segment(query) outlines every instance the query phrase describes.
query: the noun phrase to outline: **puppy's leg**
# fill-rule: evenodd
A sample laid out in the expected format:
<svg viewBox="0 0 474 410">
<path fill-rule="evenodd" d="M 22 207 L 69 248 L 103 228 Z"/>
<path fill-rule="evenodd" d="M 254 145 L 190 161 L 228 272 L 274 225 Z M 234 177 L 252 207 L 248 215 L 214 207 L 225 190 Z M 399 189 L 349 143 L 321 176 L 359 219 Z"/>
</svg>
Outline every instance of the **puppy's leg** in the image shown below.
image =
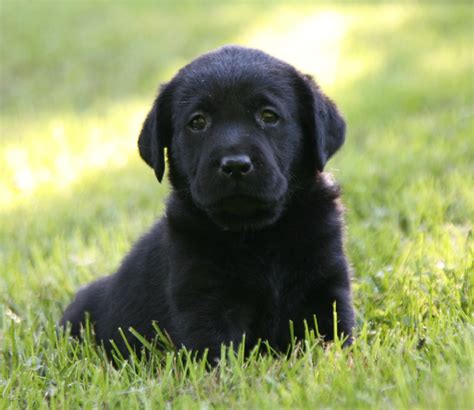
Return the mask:
<svg viewBox="0 0 474 410">
<path fill-rule="evenodd" d="M 350 289 L 345 287 L 334 287 L 326 290 L 324 295 L 316 294 L 313 300 L 315 301 L 312 310 L 316 316 L 319 333 L 327 340 L 333 340 L 335 336 L 334 331 L 337 327 L 337 334 L 339 338 L 345 339 L 344 346 L 349 346 L 353 341 L 353 330 L 355 323 L 354 311 L 353 309 Z M 334 323 L 335 317 L 334 313 L 336 313 L 338 323 Z"/>
</svg>

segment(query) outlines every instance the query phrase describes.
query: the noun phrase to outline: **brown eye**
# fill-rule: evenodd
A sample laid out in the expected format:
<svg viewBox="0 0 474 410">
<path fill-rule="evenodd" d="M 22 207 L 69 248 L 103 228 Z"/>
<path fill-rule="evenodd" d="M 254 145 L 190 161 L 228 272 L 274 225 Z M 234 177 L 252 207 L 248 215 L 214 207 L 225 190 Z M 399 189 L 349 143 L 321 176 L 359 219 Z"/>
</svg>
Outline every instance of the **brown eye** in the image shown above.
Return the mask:
<svg viewBox="0 0 474 410">
<path fill-rule="evenodd" d="M 266 109 L 262 111 L 260 116 L 262 121 L 266 124 L 275 124 L 279 121 L 279 117 L 276 113 L 271 110 L 267 109 Z"/>
<path fill-rule="evenodd" d="M 207 122 L 204 116 L 198 114 L 194 116 L 193 116 L 191 120 L 189 121 L 188 126 L 190 128 L 194 131 L 199 131 L 203 130 L 206 126 Z"/>
</svg>

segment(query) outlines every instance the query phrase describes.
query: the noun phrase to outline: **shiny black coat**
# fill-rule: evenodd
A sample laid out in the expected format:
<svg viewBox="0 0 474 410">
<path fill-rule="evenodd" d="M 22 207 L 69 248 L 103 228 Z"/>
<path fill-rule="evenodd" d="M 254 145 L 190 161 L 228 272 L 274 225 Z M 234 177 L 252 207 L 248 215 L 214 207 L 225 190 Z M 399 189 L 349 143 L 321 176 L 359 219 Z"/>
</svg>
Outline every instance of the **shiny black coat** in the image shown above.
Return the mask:
<svg viewBox="0 0 474 410">
<path fill-rule="evenodd" d="M 303 75 L 292 67 L 260 51 L 238 47 L 226 47 L 200 57 L 184 68 L 161 90 L 145 122 L 139 138 L 140 153 L 161 182 L 165 165 L 164 156 L 167 149 L 170 181 L 173 189 L 168 201 L 165 215 L 135 245 L 115 274 L 101 279 L 80 290 L 61 320 L 62 325 L 70 321 L 72 335 L 79 335 L 87 311 L 94 326 L 97 338 L 110 350 L 110 340 L 114 340 L 124 356 L 129 355 L 117 328 L 123 329 L 130 345 L 140 349 L 140 343 L 128 330 L 130 326 L 150 340 L 155 336 L 153 322 L 168 333 L 175 345 L 202 351 L 207 348 L 212 358 L 218 357 L 221 343 L 238 345 L 244 335 L 249 348 L 260 339 L 268 341 L 272 347 L 285 351 L 290 343 L 289 321 L 294 323 L 295 337 L 304 338 L 304 319 L 312 327 L 316 316 L 319 333 L 329 339 L 333 338 L 333 304 L 337 311 L 339 334 L 351 338 L 354 321 L 350 285 L 350 270 L 343 250 L 343 221 L 338 188 L 321 173 L 325 163 L 344 142 L 345 123 L 333 102 L 324 95 L 310 77 Z M 250 164 L 245 173 L 229 173 L 224 165 L 227 158 L 245 157 Z"/>
</svg>

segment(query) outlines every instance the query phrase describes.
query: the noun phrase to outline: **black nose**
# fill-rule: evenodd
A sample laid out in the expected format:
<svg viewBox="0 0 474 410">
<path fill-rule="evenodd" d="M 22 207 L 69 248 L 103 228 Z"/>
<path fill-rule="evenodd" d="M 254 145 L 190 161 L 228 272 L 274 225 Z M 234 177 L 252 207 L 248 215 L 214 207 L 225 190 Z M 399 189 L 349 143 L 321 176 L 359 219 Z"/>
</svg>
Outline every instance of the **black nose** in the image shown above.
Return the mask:
<svg viewBox="0 0 474 410">
<path fill-rule="evenodd" d="M 249 156 L 245 155 L 232 155 L 230 156 L 226 156 L 221 159 L 220 166 L 220 172 L 225 175 L 231 177 L 242 177 L 247 175 L 253 170 L 253 165 Z"/>
</svg>

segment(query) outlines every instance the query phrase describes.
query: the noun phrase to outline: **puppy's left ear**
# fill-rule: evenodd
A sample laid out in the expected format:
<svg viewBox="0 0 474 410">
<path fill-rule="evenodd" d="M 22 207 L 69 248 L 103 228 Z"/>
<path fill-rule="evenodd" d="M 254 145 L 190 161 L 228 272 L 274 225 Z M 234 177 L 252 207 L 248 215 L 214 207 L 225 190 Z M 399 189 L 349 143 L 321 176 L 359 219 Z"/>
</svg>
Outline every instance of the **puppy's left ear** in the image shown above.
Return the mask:
<svg viewBox="0 0 474 410">
<path fill-rule="evenodd" d="M 322 172 L 326 163 L 345 142 L 346 125 L 345 121 L 334 102 L 325 95 L 314 81 L 310 75 L 300 75 L 300 78 L 303 82 L 303 103 L 306 109 L 304 121 L 311 136 L 313 142 L 313 146 L 316 168 Z"/>
<path fill-rule="evenodd" d="M 172 127 L 171 112 L 171 108 L 172 88 L 170 84 L 166 84 L 161 87 L 160 92 L 144 122 L 138 140 L 138 146 L 140 155 L 147 164 L 154 169 L 158 181 L 161 182 L 164 174 L 165 164 L 164 150 L 169 147 L 173 131 Z"/>
</svg>

